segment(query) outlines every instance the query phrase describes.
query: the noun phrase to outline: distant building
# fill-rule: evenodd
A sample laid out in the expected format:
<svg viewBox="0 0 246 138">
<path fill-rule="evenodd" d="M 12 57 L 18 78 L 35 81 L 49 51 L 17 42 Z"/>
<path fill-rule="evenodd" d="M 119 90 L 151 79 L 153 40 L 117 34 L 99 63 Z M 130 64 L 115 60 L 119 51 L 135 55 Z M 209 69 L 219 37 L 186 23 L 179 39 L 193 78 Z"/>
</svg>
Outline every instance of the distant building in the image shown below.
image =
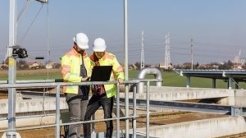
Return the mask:
<svg viewBox="0 0 246 138">
<path fill-rule="evenodd" d="M 50 62 L 46 64 L 45 67 L 46 69 L 50 69 L 54 68 L 54 64 L 56 64 L 54 62 Z"/>
<path fill-rule="evenodd" d="M 0 68 L 1 70 L 4 69 L 8 69 L 8 65 L 6 64 L 0 64 Z"/>
<path fill-rule="evenodd" d="M 172 69 L 173 67 L 170 63 L 168 66 L 164 63 L 166 62 L 160 62 L 159 64 L 159 68 L 164 69 Z"/>
<path fill-rule="evenodd" d="M 36 69 L 40 68 L 41 64 L 36 62 L 29 62 L 27 63 L 30 70 L 31 69 Z"/>
</svg>

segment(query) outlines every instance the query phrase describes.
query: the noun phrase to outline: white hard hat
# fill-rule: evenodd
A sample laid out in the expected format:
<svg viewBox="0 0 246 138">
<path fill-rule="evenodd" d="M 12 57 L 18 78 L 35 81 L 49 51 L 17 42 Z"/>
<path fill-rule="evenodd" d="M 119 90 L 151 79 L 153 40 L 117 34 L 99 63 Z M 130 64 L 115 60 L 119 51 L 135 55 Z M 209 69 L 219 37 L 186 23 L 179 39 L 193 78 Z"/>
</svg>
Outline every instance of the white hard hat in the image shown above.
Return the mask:
<svg viewBox="0 0 246 138">
<path fill-rule="evenodd" d="M 80 33 L 76 34 L 76 35 L 73 39 L 73 41 L 77 44 L 79 48 L 84 49 L 88 49 L 89 47 L 88 43 L 89 41 L 89 40 L 86 34 L 82 33 Z"/>
<path fill-rule="evenodd" d="M 97 38 L 96 40 L 95 38 L 94 44 L 93 51 L 98 52 L 104 52 L 106 49 L 106 45 L 105 40 L 101 38 Z"/>
</svg>

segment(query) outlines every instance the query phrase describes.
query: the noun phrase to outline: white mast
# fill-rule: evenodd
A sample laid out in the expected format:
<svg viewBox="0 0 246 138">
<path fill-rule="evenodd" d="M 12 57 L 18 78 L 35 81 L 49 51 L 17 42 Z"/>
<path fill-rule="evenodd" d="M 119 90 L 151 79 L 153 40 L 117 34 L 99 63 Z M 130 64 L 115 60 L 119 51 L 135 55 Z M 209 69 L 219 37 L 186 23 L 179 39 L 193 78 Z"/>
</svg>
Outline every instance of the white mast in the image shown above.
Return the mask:
<svg viewBox="0 0 246 138">
<path fill-rule="evenodd" d="M 170 39 L 169 32 L 166 36 L 165 34 L 165 59 L 164 68 L 167 69 L 170 67 L 171 60 L 170 55 Z"/>
<path fill-rule="evenodd" d="M 142 30 L 142 37 L 141 50 L 141 60 L 140 67 L 142 70 L 145 66 L 144 53 L 144 39 L 143 35 L 144 37 L 144 33 Z"/>
</svg>

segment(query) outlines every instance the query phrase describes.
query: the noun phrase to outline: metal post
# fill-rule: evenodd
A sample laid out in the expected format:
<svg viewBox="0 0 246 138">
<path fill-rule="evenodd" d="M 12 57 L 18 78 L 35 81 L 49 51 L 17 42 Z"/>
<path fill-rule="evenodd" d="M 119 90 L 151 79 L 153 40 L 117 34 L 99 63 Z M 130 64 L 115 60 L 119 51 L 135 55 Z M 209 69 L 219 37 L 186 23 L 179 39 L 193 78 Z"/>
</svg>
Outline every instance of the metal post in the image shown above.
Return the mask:
<svg viewBox="0 0 246 138">
<path fill-rule="evenodd" d="M 128 11 L 127 13 L 127 0 L 124 0 L 124 37 L 125 53 L 125 79 L 127 82 L 128 78 L 128 29 L 127 31 L 128 26 L 127 21 L 128 23 L 127 18 L 128 18 L 127 15 Z M 129 116 L 129 87 L 127 84 L 125 87 L 125 114 L 128 118 Z M 126 119 L 125 122 L 125 138 L 128 138 L 129 136 L 129 119 Z"/>
<path fill-rule="evenodd" d="M 149 103 L 150 97 L 149 99 L 150 94 L 149 96 L 150 86 L 150 81 L 148 81 L 147 84 L 146 99 L 146 103 L 147 101 L 146 106 L 147 104 L 146 111 L 146 138 L 149 138 L 149 123 L 150 115 L 149 110 L 150 106 L 149 108 Z"/>
<path fill-rule="evenodd" d="M 212 80 L 212 88 L 216 88 L 216 79 L 214 77 Z"/>
<path fill-rule="evenodd" d="M 16 10 L 17 4 L 16 0 L 10 0 L 10 4 L 9 25 L 9 44 L 7 52 L 8 66 L 9 64 L 8 75 L 8 84 L 15 84 L 16 78 L 16 61 L 14 57 L 13 59 L 12 52 L 12 46 L 15 46 L 16 44 L 16 30 L 17 26 L 16 19 Z M 15 138 L 17 134 L 16 131 L 16 119 L 15 115 L 16 103 L 16 89 L 14 88 L 8 88 L 8 124 L 7 137 L 10 138 Z"/>
<path fill-rule="evenodd" d="M 137 86 L 138 85 L 134 84 L 133 91 L 133 117 L 134 115 L 133 120 L 133 138 L 136 138 L 136 118 L 137 114 L 136 109 L 136 96 Z"/>
<path fill-rule="evenodd" d="M 119 99 L 120 95 L 119 97 L 120 94 L 119 83 L 117 83 L 117 88 L 116 103 L 116 118 L 117 116 L 116 125 L 116 130 L 117 138 L 120 138 L 120 118 L 119 120 L 120 116 L 120 106 Z"/>
<path fill-rule="evenodd" d="M 228 81 L 228 89 L 232 89 L 232 78 L 233 77 L 229 76 Z"/>
<path fill-rule="evenodd" d="M 60 136 L 60 86 L 59 84 L 56 88 L 56 135 L 55 133 L 56 138 L 59 138 Z"/>
<path fill-rule="evenodd" d="M 186 88 L 190 88 L 190 76 L 186 76 L 187 79 L 186 84 Z"/>
</svg>

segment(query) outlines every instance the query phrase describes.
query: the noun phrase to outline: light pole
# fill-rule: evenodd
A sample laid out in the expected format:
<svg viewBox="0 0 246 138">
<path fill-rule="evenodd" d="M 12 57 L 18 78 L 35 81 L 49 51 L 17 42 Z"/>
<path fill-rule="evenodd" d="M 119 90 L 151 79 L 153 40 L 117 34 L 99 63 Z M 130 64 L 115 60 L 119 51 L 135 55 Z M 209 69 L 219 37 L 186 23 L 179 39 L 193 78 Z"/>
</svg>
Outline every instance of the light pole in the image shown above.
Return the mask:
<svg viewBox="0 0 246 138">
<path fill-rule="evenodd" d="M 15 0 L 10 0 L 9 21 L 9 45 L 7 50 L 8 70 L 8 84 L 15 84 L 16 80 L 16 58 L 20 56 L 18 54 L 26 54 L 26 51 L 23 51 L 23 49 L 22 49 L 22 53 L 19 53 L 17 49 L 17 54 L 17 56 L 13 54 L 13 50 L 14 51 L 16 52 L 16 49 L 15 49 L 17 45 L 16 43 L 17 33 L 17 19 L 16 15 L 17 7 L 17 1 Z M 8 88 L 8 129 L 6 134 L 3 134 L 8 138 L 17 138 L 21 136 L 16 132 L 16 112 L 15 114 L 16 108 L 16 89 L 14 88 Z M 35 0 L 42 3 L 48 3 L 48 0 Z M 21 16 L 18 16 L 18 20 L 20 17 Z M 26 1 L 29 2 L 30 0 Z"/>
<path fill-rule="evenodd" d="M 125 80 L 128 81 L 128 0 L 124 0 L 123 2 L 124 8 L 124 43 L 125 59 Z M 129 90 L 129 86 L 127 85 L 125 85 L 125 114 L 128 118 L 129 114 L 129 93 L 128 95 Z M 127 118 L 125 121 L 125 138 L 129 138 L 129 121 Z"/>
</svg>

